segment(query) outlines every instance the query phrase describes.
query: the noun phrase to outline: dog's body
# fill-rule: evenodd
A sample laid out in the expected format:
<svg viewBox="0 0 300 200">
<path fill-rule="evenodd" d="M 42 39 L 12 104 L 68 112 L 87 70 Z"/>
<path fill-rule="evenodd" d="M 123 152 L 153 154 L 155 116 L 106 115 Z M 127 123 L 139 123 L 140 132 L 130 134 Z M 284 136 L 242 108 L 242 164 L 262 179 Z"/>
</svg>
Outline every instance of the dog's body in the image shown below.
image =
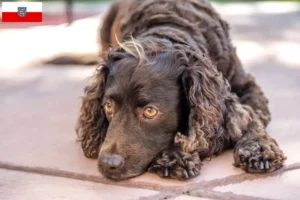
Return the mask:
<svg viewBox="0 0 300 200">
<path fill-rule="evenodd" d="M 201 160 L 220 153 L 229 148 L 234 148 L 235 166 L 240 167 L 248 172 L 270 172 L 282 167 L 285 157 L 275 141 L 266 133 L 265 129 L 270 120 L 268 102 L 261 89 L 255 82 L 254 78 L 246 73 L 243 69 L 230 40 L 227 23 L 222 20 L 206 0 L 121 0 L 114 3 L 105 18 L 101 31 L 101 40 L 103 51 L 107 54 L 92 83 L 87 87 L 78 123 L 77 131 L 80 136 L 84 153 L 87 157 L 98 158 L 100 171 L 107 177 L 119 180 L 139 175 L 147 169 L 160 175 L 179 179 L 191 177 L 200 174 Z"/>
</svg>

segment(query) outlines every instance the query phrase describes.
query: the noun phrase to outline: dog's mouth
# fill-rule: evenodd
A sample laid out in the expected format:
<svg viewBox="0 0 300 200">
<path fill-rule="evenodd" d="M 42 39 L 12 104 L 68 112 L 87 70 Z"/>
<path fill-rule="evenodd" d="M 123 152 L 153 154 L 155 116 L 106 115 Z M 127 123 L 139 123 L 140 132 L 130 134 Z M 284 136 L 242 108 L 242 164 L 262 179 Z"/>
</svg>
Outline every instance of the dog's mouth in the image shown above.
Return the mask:
<svg viewBox="0 0 300 200">
<path fill-rule="evenodd" d="M 116 169 L 106 170 L 100 167 L 98 167 L 98 168 L 102 175 L 109 179 L 111 179 L 115 181 L 119 181 L 132 178 L 140 175 L 143 174 L 144 171 L 134 172 L 131 170 L 122 170 Z"/>
<path fill-rule="evenodd" d="M 138 173 L 129 173 L 119 172 L 115 171 L 117 172 L 100 172 L 107 178 L 115 181 L 119 181 L 128 179 L 133 178 L 142 174 L 144 172 Z"/>
<path fill-rule="evenodd" d="M 132 166 L 129 166 L 125 165 L 121 168 L 112 167 L 108 168 L 102 167 L 98 160 L 98 170 L 101 174 L 107 178 L 115 181 L 119 181 L 132 178 L 143 174 L 146 170 L 142 167 L 141 168 L 138 162 Z"/>
</svg>

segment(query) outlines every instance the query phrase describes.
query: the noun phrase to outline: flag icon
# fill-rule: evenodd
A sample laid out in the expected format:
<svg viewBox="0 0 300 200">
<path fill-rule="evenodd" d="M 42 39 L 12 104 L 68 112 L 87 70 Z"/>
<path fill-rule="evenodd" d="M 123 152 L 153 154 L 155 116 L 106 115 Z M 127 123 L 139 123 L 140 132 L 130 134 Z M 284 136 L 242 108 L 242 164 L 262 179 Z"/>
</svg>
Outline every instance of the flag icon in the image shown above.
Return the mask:
<svg viewBox="0 0 300 200">
<path fill-rule="evenodd" d="M 42 22 L 42 2 L 2 2 L 2 22 Z"/>
</svg>

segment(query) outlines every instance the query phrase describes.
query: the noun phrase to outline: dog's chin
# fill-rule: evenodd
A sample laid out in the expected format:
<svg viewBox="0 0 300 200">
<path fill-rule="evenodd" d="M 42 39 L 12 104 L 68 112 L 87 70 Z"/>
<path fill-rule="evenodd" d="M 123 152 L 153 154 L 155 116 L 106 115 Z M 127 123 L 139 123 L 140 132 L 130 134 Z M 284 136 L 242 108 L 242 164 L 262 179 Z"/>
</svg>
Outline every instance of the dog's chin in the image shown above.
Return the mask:
<svg viewBox="0 0 300 200">
<path fill-rule="evenodd" d="M 103 176 L 107 178 L 115 181 L 119 181 L 129 179 L 140 175 L 144 173 L 144 170 L 142 171 L 123 170 L 118 170 L 108 171 L 104 170 L 99 167 L 98 169 Z"/>
<path fill-rule="evenodd" d="M 116 171 L 118 170 L 114 171 L 106 171 L 99 169 L 100 173 L 107 178 L 115 181 L 119 181 L 129 179 L 140 175 L 143 174 L 144 171 L 138 172 L 132 172 L 128 171 L 130 172 Z"/>
</svg>

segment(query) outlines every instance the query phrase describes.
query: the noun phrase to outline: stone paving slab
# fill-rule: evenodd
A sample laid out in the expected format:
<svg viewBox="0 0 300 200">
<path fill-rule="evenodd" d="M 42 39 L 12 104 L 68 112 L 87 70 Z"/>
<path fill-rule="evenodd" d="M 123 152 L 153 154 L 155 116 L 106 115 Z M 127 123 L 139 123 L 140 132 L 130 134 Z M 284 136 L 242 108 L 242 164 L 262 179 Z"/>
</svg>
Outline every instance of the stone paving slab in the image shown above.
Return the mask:
<svg viewBox="0 0 300 200">
<path fill-rule="evenodd" d="M 49 176 L 33 174 L 0 169 L 0 197 L 4 200 L 51 200 L 55 199 L 64 200 L 62 199 L 71 200 L 111 200 L 131 200 L 143 198 L 149 196 L 153 196 L 159 193 L 156 191 L 141 189 L 133 189 L 110 185 L 107 185 L 99 183 L 95 183 L 64 178 Z"/>
<path fill-rule="evenodd" d="M 247 181 L 237 184 L 232 184 L 225 186 L 217 187 L 213 190 L 223 192 L 232 192 L 238 195 L 246 195 L 253 196 L 261 198 L 282 199 L 287 200 L 299 200 L 300 196 L 300 170 L 298 169 L 281 174 L 274 177 L 269 177 L 269 178 Z"/>
</svg>

